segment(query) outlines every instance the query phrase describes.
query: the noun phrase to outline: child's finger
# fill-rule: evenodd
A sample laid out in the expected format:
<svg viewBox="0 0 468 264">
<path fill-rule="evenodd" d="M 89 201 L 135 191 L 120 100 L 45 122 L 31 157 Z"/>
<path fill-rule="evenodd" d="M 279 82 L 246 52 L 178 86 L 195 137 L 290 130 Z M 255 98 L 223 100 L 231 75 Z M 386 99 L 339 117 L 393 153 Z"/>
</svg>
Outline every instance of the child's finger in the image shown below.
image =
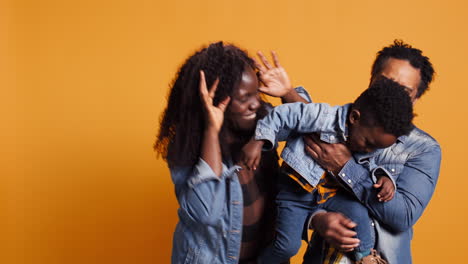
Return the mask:
<svg viewBox="0 0 468 264">
<path fill-rule="evenodd" d="M 254 158 L 249 158 L 249 170 L 253 170 L 254 168 Z"/>
<path fill-rule="evenodd" d="M 386 194 L 382 191 L 380 191 L 377 195 L 377 197 L 379 201 L 383 201 L 383 199 L 385 195 Z"/>
<path fill-rule="evenodd" d="M 386 192 L 384 193 L 383 193 L 381 197 L 381 201 L 386 202 L 388 199 L 388 193 Z"/>
<path fill-rule="evenodd" d="M 254 170 L 256 170 L 258 168 L 260 160 L 260 157 L 257 157 L 255 160 Z"/>
</svg>

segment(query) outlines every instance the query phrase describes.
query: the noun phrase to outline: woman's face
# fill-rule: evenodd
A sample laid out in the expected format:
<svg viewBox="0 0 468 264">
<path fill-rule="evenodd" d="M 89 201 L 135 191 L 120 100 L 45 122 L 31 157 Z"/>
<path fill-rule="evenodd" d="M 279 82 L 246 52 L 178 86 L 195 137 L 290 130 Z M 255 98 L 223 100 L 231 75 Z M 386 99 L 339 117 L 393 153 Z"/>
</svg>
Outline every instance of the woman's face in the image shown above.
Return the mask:
<svg viewBox="0 0 468 264">
<path fill-rule="evenodd" d="M 234 129 L 243 132 L 252 131 L 255 127 L 257 119 L 257 111 L 260 106 L 260 99 L 258 91 L 259 85 L 258 79 L 253 69 L 247 66 L 242 75 L 239 85 L 235 88 L 231 98 L 231 102 L 226 111 L 226 118 L 230 123 Z"/>
</svg>

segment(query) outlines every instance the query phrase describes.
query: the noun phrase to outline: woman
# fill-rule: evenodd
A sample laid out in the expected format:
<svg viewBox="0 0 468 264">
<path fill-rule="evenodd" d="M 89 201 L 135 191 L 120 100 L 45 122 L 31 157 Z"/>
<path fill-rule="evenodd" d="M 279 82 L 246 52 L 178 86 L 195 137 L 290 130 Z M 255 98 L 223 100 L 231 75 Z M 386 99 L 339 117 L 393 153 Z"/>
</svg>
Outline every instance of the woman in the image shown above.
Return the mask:
<svg viewBox="0 0 468 264">
<path fill-rule="evenodd" d="M 275 151 L 263 154 L 259 167 L 254 170 L 243 169 L 239 166 L 241 150 L 253 134 L 257 120 L 263 117 L 268 111 L 269 106 L 259 96 L 258 89 L 273 96 L 282 96 L 285 101 L 295 101 L 299 96 L 291 87 L 286 73 L 274 56 L 276 67 L 270 66 L 264 56 L 260 54 L 265 66 L 258 65 L 265 86 L 261 88 L 255 70 L 255 62 L 245 52 L 234 46 L 217 42 L 197 52 L 187 59 L 179 71 L 171 89 L 167 107 L 162 118 L 160 130 L 155 146 L 156 151 L 161 154 L 168 163 L 180 207 L 178 211 L 179 219 L 173 239 L 172 263 L 254 263 L 259 253 L 273 238 L 275 209 L 274 202 L 276 177 L 278 172 L 278 159 Z"/>
</svg>

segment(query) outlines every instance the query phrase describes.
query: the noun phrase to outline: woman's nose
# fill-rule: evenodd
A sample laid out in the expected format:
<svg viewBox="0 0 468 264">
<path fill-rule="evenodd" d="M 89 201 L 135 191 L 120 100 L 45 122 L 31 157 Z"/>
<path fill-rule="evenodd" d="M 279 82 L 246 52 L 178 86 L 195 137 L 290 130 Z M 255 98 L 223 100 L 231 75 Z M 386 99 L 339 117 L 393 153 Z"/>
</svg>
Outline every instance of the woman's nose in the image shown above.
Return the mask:
<svg viewBox="0 0 468 264">
<path fill-rule="evenodd" d="M 260 101 L 258 97 L 254 97 L 256 98 L 253 98 L 249 106 L 250 110 L 254 110 L 256 111 L 260 106 Z"/>
</svg>

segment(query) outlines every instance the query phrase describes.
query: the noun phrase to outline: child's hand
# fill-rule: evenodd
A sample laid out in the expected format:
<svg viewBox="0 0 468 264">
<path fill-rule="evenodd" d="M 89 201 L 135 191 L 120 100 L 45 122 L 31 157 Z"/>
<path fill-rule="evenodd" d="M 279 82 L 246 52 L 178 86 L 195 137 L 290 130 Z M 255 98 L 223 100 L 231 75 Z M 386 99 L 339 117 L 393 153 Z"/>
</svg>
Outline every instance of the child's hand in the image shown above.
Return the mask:
<svg viewBox="0 0 468 264">
<path fill-rule="evenodd" d="M 260 162 L 261 157 L 261 153 L 264 142 L 262 141 L 258 141 L 254 139 L 251 139 L 242 149 L 242 153 L 241 162 L 250 170 L 256 170 Z"/>
<path fill-rule="evenodd" d="M 394 185 L 390 178 L 386 176 L 381 176 L 378 180 L 376 184 L 373 185 L 374 188 L 379 188 L 381 189 L 377 195 L 377 199 L 378 198 L 380 202 L 386 202 L 392 199 L 394 195 L 395 191 Z"/>
</svg>

